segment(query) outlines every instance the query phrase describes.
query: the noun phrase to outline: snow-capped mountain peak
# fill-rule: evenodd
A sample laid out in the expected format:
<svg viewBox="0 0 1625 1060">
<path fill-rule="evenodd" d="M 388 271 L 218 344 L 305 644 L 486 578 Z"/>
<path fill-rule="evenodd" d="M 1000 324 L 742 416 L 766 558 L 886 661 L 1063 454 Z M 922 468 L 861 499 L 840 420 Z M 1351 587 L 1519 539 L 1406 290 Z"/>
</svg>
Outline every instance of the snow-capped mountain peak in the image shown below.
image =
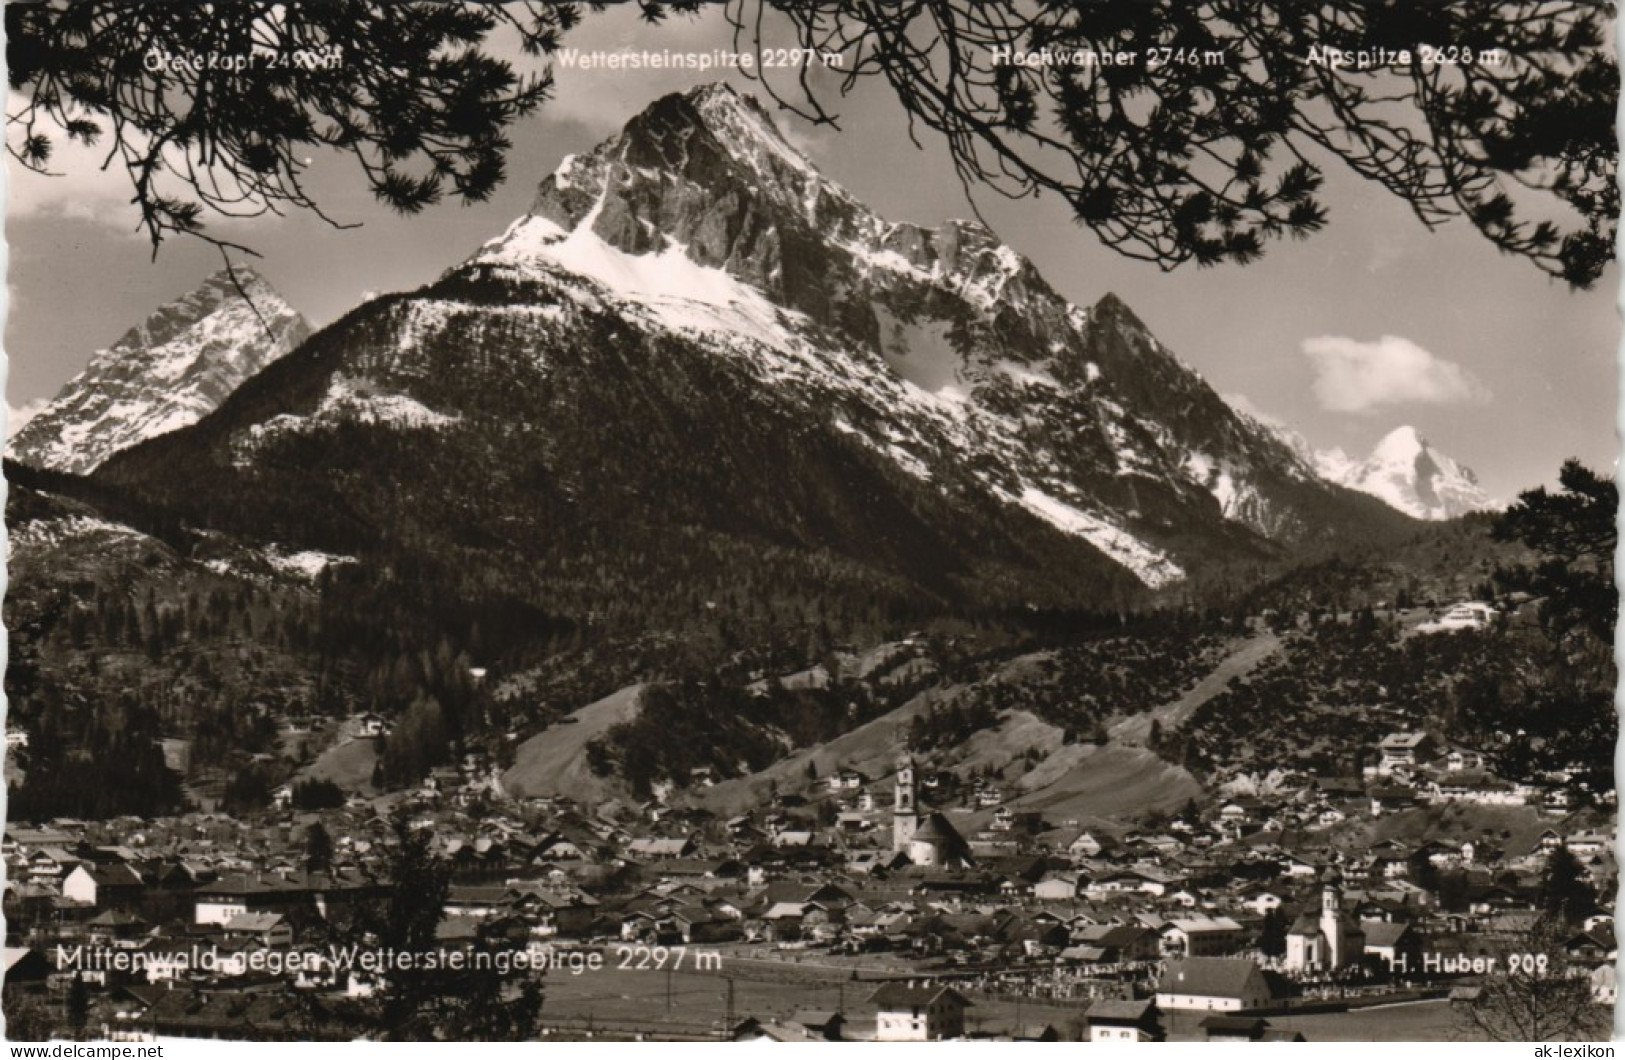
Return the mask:
<svg viewBox="0 0 1625 1060">
<path fill-rule="evenodd" d="M 540 185 L 529 212 L 430 287 L 370 302 L 321 338 L 321 353 L 285 366 L 250 402 L 233 401 L 197 429 L 212 458 L 248 475 L 284 476 L 328 432 L 376 433 L 431 478 L 436 467 L 485 467 L 511 485 L 496 495 L 564 517 L 656 528 L 675 520 L 722 536 L 839 556 L 933 595 L 992 592 L 1009 601 L 1072 603 L 1105 584 L 1167 587 L 1204 559 L 1269 556 L 1300 540 L 1395 531 L 1404 518 L 1319 480 L 1271 433 L 1237 415 L 1115 295 L 1085 307 L 1056 293 L 1030 262 L 980 223 L 953 219 L 931 227 L 887 220 L 821 173 L 750 99 L 710 86 L 656 100 L 600 146 L 565 159 Z M 107 470 L 115 480 L 148 481 L 193 458 L 185 438 L 143 447 Z M 361 479 L 346 475 L 338 492 L 348 495 Z M 338 549 L 314 536 L 300 547 Z"/>
<path fill-rule="evenodd" d="M 976 468 L 994 495 L 1091 542 L 1154 586 L 1181 578 L 1182 567 L 1131 525 L 1144 520 L 1145 479 L 1175 491 L 1182 504 L 1214 505 L 1222 518 L 1270 537 L 1292 538 L 1310 523 L 1278 500 L 1264 480 L 1312 482 L 1315 474 L 1268 430 L 1238 417 L 1113 293 L 1082 309 L 1050 288 L 1033 265 L 980 222 L 955 219 L 930 227 L 886 220 L 828 178 L 786 138 L 760 104 L 726 86 L 706 86 L 657 100 L 596 149 L 566 158 L 541 184 L 529 212 L 464 266 L 495 278 L 531 283 L 572 279 L 559 293 L 716 341 L 760 344 L 750 362 L 780 389 L 825 396 L 812 405 L 823 413 L 860 403 L 873 411 L 834 416 L 834 423 L 917 478 L 934 478 L 944 457 Z"/>
<path fill-rule="evenodd" d="M 741 94 L 724 82 L 702 86 L 687 97 L 708 126 L 736 159 L 755 166 L 765 153 L 809 179 L 824 180 L 808 158 L 790 143 L 767 112 L 754 97 Z"/>
<path fill-rule="evenodd" d="M 121 449 L 194 423 L 219 406 L 241 383 L 298 345 L 310 333 L 307 323 L 262 277 L 246 266 L 235 267 L 235 278 L 224 269 L 208 278 L 195 289 L 155 310 L 108 348 L 97 352 L 84 370 L 67 383 L 53 400 L 14 434 L 9 444 L 9 455 L 22 462 L 55 470 L 87 474 Z"/>
<path fill-rule="evenodd" d="M 699 266 L 721 270 L 784 308 L 800 312 L 821 326 L 838 328 L 873 343 L 876 328 L 861 300 L 870 282 L 923 287 L 990 312 L 1043 286 L 1031 265 L 977 221 L 952 220 L 933 228 L 886 221 L 825 175 L 786 138 L 757 101 L 720 84 L 663 97 L 629 122 L 621 133 L 588 152 L 567 157 L 540 186 L 528 215 L 477 254 L 476 261 L 520 264 L 565 235 L 587 228 L 606 245 L 625 255 L 656 257 L 678 252 Z"/>
<path fill-rule="evenodd" d="M 1482 490 L 1475 472 L 1435 449 L 1413 425 L 1395 428 L 1377 442 L 1370 455 L 1363 460 L 1350 455 L 1340 447 L 1315 450 L 1300 431 L 1254 407 L 1243 395 L 1227 395 L 1226 399 L 1241 415 L 1271 432 L 1322 479 L 1375 496 L 1401 512 L 1426 521 L 1452 519 L 1473 511 L 1494 509 L 1501 506 Z"/>
<path fill-rule="evenodd" d="M 1396 464 L 1409 463 L 1428 458 L 1429 445 L 1417 429 L 1411 426 L 1402 426 L 1392 430 L 1380 440 L 1374 448 L 1370 458 L 1371 461 Z"/>
<path fill-rule="evenodd" d="M 1342 483 L 1378 497 L 1398 509 L 1419 518 L 1437 520 L 1454 518 L 1472 511 L 1495 507 L 1482 489 L 1474 472 L 1432 447 L 1414 427 L 1403 426 L 1395 429 L 1379 441 L 1367 459 L 1343 473 Z"/>
</svg>

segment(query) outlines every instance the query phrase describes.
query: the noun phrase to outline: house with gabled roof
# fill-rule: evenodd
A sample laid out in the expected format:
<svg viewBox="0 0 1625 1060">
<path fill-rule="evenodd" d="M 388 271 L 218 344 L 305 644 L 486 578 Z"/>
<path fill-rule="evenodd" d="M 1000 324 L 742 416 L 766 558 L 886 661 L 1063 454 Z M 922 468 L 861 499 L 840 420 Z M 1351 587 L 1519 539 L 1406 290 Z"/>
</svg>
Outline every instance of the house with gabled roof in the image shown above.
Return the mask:
<svg viewBox="0 0 1625 1060">
<path fill-rule="evenodd" d="M 94 943 L 109 945 L 138 938 L 151 930 L 151 925 L 140 917 L 125 911 L 114 909 L 105 909 L 85 923 L 86 936 Z"/>
<path fill-rule="evenodd" d="M 1384 814 L 1414 807 L 1419 804 L 1419 798 L 1415 789 L 1404 785 L 1391 784 L 1375 786 L 1369 792 L 1370 804 L 1369 811 L 1371 816 L 1376 817 Z"/>
<path fill-rule="evenodd" d="M 857 770 L 847 767 L 830 774 L 826 781 L 828 789 L 835 793 L 860 790 L 870 779 Z"/>
<path fill-rule="evenodd" d="M 1267 976 L 1257 963 L 1249 959 L 1213 957 L 1191 957 L 1169 962 L 1158 984 L 1156 998 L 1158 1007 L 1165 1010 L 1240 1011 L 1264 1007 L 1280 994 L 1279 986 Z"/>
<path fill-rule="evenodd" d="M 1228 917 L 1194 917 L 1171 920 L 1159 931 L 1163 953 L 1172 956 L 1213 956 L 1235 952 L 1247 941 L 1247 934 L 1238 922 Z"/>
<path fill-rule="evenodd" d="M 32 827 L 21 825 L 11 825 L 5 828 L 3 844 L 0 848 L 0 853 L 7 857 L 41 847 L 63 847 L 74 842 L 74 836 L 63 829 L 48 826 Z"/>
<path fill-rule="evenodd" d="M 770 1018 L 762 1019 L 747 1017 L 726 1031 L 726 1040 L 733 1042 L 814 1042 L 830 1040 L 795 1022 L 781 1022 Z"/>
<path fill-rule="evenodd" d="M 145 884 L 139 875 L 127 865 L 120 862 L 101 864 L 86 862 L 78 865 L 63 879 L 62 894 L 66 897 L 86 903 L 100 909 L 113 908 L 126 908 L 139 902 L 145 889 Z"/>
<path fill-rule="evenodd" d="M 844 1015 L 839 1011 L 819 1010 L 798 1010 L 788 1022 L 804 1028 L 814 1036 L 815 1040 L 834 1041 L 842 1040 L 842 1029 L 847 1021 Z"/>
<path fill-rule="evenodd" d="M 58 847 L 36 847 L 29 851 L 25 858 L 28 876 L 33 880 L 54 882 L 62 879 L 82 860 L 65 849 Z"/>
<path fill-rule="evenodd" d="M 1076 837 L 1065 843 L 1066 852 L 1076 858 L 1094 858 L 1115 851 L 1118 847 L 1117 842 L 1109 836 L 1094 833 L 1087 830 L 1079 833 Z"/>
<path fill-rule="evenodd" d="M 1079 886 L 1079 875 L 1074 872 L 1048 872 L 1032 887 L 1032 896 L 1038 901 L 1070 901 L 1076 897 Z"/>
<path fill-rule="evenodd" d="M 703 906 L 695 905 L 672 911 L 671 920 L 683 943 L 691 945 L 735 940 L 741 938 L 744 933 L 740 920 L 723 915 Z"/>
<path fill-rule="evenodd" d="M 274 949 L 291 947 L 295 940 L 294 930 L 287 917 L 278 913 L 261 912 L 237 914 L 221 925 L 228 938 L 234 938 L 252 940 L 268 948 Z"/>
<path fill-rule="evenodd" d="M 229 875 L 198 888 L 194 893 L 194 923 L 223 925 L 233 917 L 250 912 L 279 911 L 314 902 L 312 892 L 307 888 L 273 875 L 253 875 L 238 873 Z"/>
<path fill-rule="evenodd" d="M 443 906 L 446 916 L 492 917 L 509 914 L 515 895 L 509 887 L 499 884 L 478 885 L 464 884 L 452 884 L 448 889 Z"/>
<path fill-rule="evenodd" d="M 1446 769 L 1451 772 L 1457 772 L 1483 769 L 1487 764 L 1485 754 L 1478 750 L 1461 746 L 1454 746 L 1444 756 L 1444 764 Z"/>
<path fill-rule="evenodd" d="M 868 999 L 877 1008 L 875 1041 L 936 1041 L 963 1037 L 965 1030 L 965 1011 L 972 1003 L 952 987 L 908 981 L 895 981 L 881 985 Z"/>
<path fill-rule="evenodd" d="M 801 938 L 803 925 L 810 911 L 819 906 L 810 902 L 779 901 L 773 903 L 755 919 L 759 920 L 765 938 L 770 941 L 794 940 Z"/>
<path fill-rule="evenodd" d="M 1126 924 L 1073 924 L 1071 928 L 1071 937 L 1074 942 L 1098 947 L 1105 951 L 1105 959 L 1109 961 L 1145 961 L 1157 958 L 1160 950 L 1160 934 L 1147 926 Z"/>
<path fill-rule="evenodd" d="M 1085 1016 L 1090 1042 L 1158 1042 L 1166 1040 L 1166 1034 L 1161 1024 L 1156 1004 L 1153 999 L 1098 999 L 1090 1005 Z"/>
<path fill-rule="evenodd" d="M 1398 771 L 1413 770 L 1423 764 L 1431 755 L 1434 745 L 1431 737 L 1426 732 L 1395 732 L 1384 736 L 1377 746 L 1378 759 L 1374 771 L 1380 775 L 1387 775 Z"/>
<path fill-rule="evenodd" d="M 1389 968 L 1405 969 L 1421 967 L 1423 940 L 1408 921 L 1396 921 L 1373 920 L 1361 922 L 1365 955 L 1378 958 Z"/>
<path fill-rule="evenodd" d="M 1094 878 L 1087 890 L 1092 894 L 1136 891 L 1160 896 L 1168 891 L 1171 885 L 1175 884 L 1182 878 L 1163 869 L 1146 865 L 1134 865 L 1103 872 Z"/>
<path fill-rule="evenodd" d="M 1569 937 L 1564 943 L 1564 948 L 1572 961 L 1583 966 L 1593 966 L 1604 963 L 1612 964 L 1617 954 L 1617 946 L 1611 924 L 1579 932 Z"/>
</svg>

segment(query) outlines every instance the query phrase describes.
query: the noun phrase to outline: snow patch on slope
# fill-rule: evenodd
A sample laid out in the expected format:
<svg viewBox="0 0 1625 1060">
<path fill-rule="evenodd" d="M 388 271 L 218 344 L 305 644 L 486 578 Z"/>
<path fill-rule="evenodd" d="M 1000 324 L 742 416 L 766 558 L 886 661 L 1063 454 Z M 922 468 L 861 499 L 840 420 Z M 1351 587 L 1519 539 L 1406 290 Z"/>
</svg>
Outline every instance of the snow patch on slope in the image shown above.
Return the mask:
<svg viewBox="0 0 1625 1060">
<path fill-rule="evenodd" d="M 146 537 L 131 527 L 92 517 L 75 515 L 57 518 L 30 520 L 8 529 L 7 542 L 8 560 L 22 550 L 39 549 L 54 549 L 76 539 L 87 538 L 100 538 L 109 541 L 138 541 Z"/>
<path fill-rule="evenodd" d="M 263 554 L 265 559 L 279 571 L 313 581 L 329 566 L 354 563 L 356 558 L 309 550 L 286 553 L 276 549 L 267 549 Z"/>
<path fill-rule="evenodd" d="M 216 574 L 261 582 L 268 580 L 267 574 L 293 578 L 303 582 L 314 583 L 325 570 L 332 566 L 356 563 L 356 558 L 313 550 L 286 551 L 279 546 L 272 545 L 265 548 L 239 551 L 228 557 L 216 557 L 203 561 L 203 566 Z"/>
<path fill-rule="evenodd" d="M 624 252 L 603 240 L 593 229 L 603 198 L 577 227 L 568 233 L 546 218 L 530 214 L 509 228 L 504 236 L 486 245 L 472 260 L 472 264 L 493 265 L 517 273 L 520 278 L 539 278 L 554 268 L 592 280 L 617 299 L 638 304 L 663 325 L 682 331 L 719 331 L 772 340 L 783 330 L 780 317 L 786 314 L 755 289 L 722 270 L 693 262 L 681 245 L 669 243 L 657 254 L 637 255 Z"/>
<path fill-rule="evenodd" d="M 438 412 L 407 394 L 392 391 L 369 380 L 337 374 L 329 381 L 329 387 L 315 411 L 308 415 L 280 414 L 247 429 L 232 441 L 233 463 L 245 467 L 263 446 L 284 434 L 316 431 L 348 422 L 382 426 L 405 430 L 433 430 L 446 428 L 461 422 L 461 416 Z"/>
<path fill-rule="evenodd" d="M 1219 504 L 1222 513 L 1228 518 L 1236 518 L 1240 512 L 1239 505 L 1243 493 L 1227 466 L 1205 453 L 1192 452 L 1187 454 L 1183 466 L 1187 475 L 1211 494 Z"/>
<path fill-rule="evenodd" d="M 1025 262 L 1017 252 L 1001 243 L 963 251 L 964 259 L 959 268 L 950 273 L 941 258 L 934 260 L 929 269 L 920 267 L 898 251 L 884 245 L 884 241 L 894 234 L 898 226 L 883 221 L 871 214 L 865 213 L 857 219 L 864 237 L 860 240 L 832 241 L 831 245 L 846 252 L 858 266 L 860 274 L 871 274 L 877 270 L 893 274 L 914 282 L 948 291 L 985 312 L 990 312 L 998 306 L 1011 279 L 1024 269 Z M 964 228 L 968 223 L 949 221 L 943 229 Z"/>
<path fill-rule="evenodd" d="M 1117 562 L 1127 568 L 1149 586 L 1158 588 L 1183 579 L 1185 572 L 1163 553 L 1099 517 L 1081 511 L 1030 485 L 1017 498 L 1022 506 L 1059 529 L 1082 537 Z"/>
<path fill-rule="evenodd" d="M 353 379 L 341 376 L 335 376 L 313 418 L 317 423 L 334 422 L 345 419 L 370 424 L 378 424 L 409 429 L 429 429 L 445 427 L 461 421 L 459 416 L 440 413 L 407 395 L 384 390 L 363 379 Z"/>
</svg>

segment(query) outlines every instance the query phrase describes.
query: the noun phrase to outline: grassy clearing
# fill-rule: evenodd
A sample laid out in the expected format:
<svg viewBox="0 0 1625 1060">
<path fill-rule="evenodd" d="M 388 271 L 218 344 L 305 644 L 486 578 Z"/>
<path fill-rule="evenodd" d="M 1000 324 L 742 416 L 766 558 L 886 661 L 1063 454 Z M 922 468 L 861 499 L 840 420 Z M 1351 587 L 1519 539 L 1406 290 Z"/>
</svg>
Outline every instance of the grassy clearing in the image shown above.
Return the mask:
<svg viewBox="0 0 1625 1060">
<path fill-rule="evenodd" d="M 587 765 L 586 748 L 591 741 L 605 734 L 611 727 L 636 716 L 643 685 L 631 685 L 579 709 L 569 716 L 573 721 L 554 725 L 525 741 L 517 749 L 514 765 L 503 776 L 503 783 L 510 793 L 536 796 L 567 794 L 587 804 L 611 795 L 608 781 L 593 774 Z"/>
</svg>

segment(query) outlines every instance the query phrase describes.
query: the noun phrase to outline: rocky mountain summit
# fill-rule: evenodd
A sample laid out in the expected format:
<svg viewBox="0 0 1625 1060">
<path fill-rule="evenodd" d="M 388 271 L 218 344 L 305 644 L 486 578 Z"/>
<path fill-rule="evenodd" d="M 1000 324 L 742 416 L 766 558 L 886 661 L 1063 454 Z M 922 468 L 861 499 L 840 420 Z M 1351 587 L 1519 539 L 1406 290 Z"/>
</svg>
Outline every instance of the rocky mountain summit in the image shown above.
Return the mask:
<svg viewBox="0 0 1625 1060">
<path fill-rule="evenodd" d="M 88 365 L 11 439 L 8 455 L 24 463 L 55 470 L 86 474 L 117 452 L 196 422 L 219 406 L 241 383 L 296 347 L 311 332 L 307 323 L 264 279 L 247 266 L 238 266 L 236 282 L 225 269 L 209 277 L 194 290 L 158 308 L 109 347 L 96 353 Z"/>
<path fill-rule="evenodd" d="M 514 279 L 564 272 L 593 279 L 621 299 L 655 311 L 669 327 L 734 333 L 774 347 L 815 347 L 826 373 L 810 372 L 811 358 L 783 365 L 770 382 L 829 397 L 811 408 L 918 478 L 942 480 L 944 458 L 961 467 L 982 465 L 981 487 L 1096 547 L 1153 586 L 1179 579 L 1182 565 L 1158 540 L 1203 523 L 1228 522 L 1274 541 L 1291 543 L 1332 531 L 1326 509 L 1345 503 L 1271 433 L 1232 412 L 1192 370 L 1158 342 L 1129 308 L 1109 292 L 1088 309 L 1070 303 L 1047 284 L 1032 264 L 977 221 L 951 220 L 933 228 L 886 221 L 826 177 L 788 143 L 759 104 L 721 85 L 658 100 L 615 137 L 585 155 L 570 157 L 541 185 L 530 212 L 471 262 Z"/>
<path fill-rule="evenodd" d="M 1024 258 L 977 222 L 949 221 L 934 228 L 885 221 L 797 153 L 758 104 L 722 85 L 661 98 L 592 152 L 567 158 L 540 186 L 531 211 L 431 286 L 369 300 L 250 382 L 194 430 L 141 448 L 110 464 L 108 477 L 185 508 L 207 496 L 211 520 L 228 511 L 235 530 L 284 533 L 283 546 L 343 555 L 389 543 L 458 556 L 586 593 L 574 571 L 594 547 L 654 578 L 643 536 L 697 535 L 719 554 L 789 552 L 808 565 L 809 593 L 841 592 L 824 568 L 905 598 L 1073 606 L 1114 591 L 1171 587 L 1201 563 L 1259 560 L 1294 548 L 1403 531 L 1406 520 L 1367 497 L 1326 483 L 1270 431 L 1235 413 L 1114 294 L 1083 308 L 1058 294 Z M 695 577 L 694 555 L 670 555 L 667 577 Z M 166 485 L 180 468 L 192 482 L 184 492 Z"/>
<path fill-rule="evenodd" d="M 1305 465 L 1326 481 L 1376 497 L 1394 509 L 1419 520 L 1443 521 L 1472 512 L 1503 507 L 1484 492 L 1474 472 L 1433 447 L 1413 426 L 1395 428 L 1379 441 L 1368 458 L 1356 459 L 1338 447 L 1317 451 L 1300 431 L 1254 407 L 1244 396 L 1231 395 L 1226 400 L 1247 420 L 1273 433 Z"/>
<path fill-rule="evenodd" d="M 1408 515 L 1424 520 L 1446 520 L 1472 512 L 1499 507 L 1482 489 L 1474 472 L 1432 446 L 1414 427 L 1402 426 L 1383 437 L 1364 461 L 1356 461 L 1337 449 L 1317 454 L 1317 467 L 1328 480 L 1375 496 Z"/>
</svg>

